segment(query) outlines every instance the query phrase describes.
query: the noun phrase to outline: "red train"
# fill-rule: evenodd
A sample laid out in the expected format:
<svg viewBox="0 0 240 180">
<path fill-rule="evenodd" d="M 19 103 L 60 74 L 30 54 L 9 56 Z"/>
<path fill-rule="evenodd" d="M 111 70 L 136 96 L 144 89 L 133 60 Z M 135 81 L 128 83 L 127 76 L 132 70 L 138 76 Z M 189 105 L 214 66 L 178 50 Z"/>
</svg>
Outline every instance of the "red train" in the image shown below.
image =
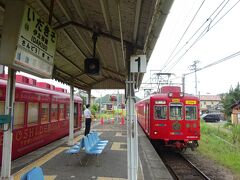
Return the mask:
<svg viewBox="0 0 240 180">
<path fill-rule="evenodd" d="M 165 146 L 169 146 L 175 148 L 179 150 L 183 150 L 189 147 L 193 150 L 194 148 L 198 146 L 198 140 L 200 140 L 200 131 L 199 100 L 197 97 L 187 94 L 182 93 L 180 87 L 174 86 L 166 86 L 161 88 L 160 93 L 152 95 L 136 103 L 137 119 L 142 128 L 150 139 L 155 142 L 161 142 Z"/>
<path fill-rule="evenodd" d="M 47 83 L 38 82 L 34 79 L 19 75 L 16 75 L 16 85 L 15 98 L 14 113 L 13 134 L 12 155 L 12 159 L 15 159 L 21 156 L 47 144 L 58 139 L 68 135 L 69 131 L 69 115 L 70 111 L 69 107 L 70 101 L 70 96 L 65 89 L 56 87 Z M 75 96 L 74 101 L 74 130 L 81 130 L 82 114 L 82 98 Z M 6 91 L 6 85 L 7 79 L 6 75 L 0 79 L 0 114 L 4 114 Z M 3 133 L 1 128 L 0 133 L 0 155 L 2 155 Z"/>
</svg>

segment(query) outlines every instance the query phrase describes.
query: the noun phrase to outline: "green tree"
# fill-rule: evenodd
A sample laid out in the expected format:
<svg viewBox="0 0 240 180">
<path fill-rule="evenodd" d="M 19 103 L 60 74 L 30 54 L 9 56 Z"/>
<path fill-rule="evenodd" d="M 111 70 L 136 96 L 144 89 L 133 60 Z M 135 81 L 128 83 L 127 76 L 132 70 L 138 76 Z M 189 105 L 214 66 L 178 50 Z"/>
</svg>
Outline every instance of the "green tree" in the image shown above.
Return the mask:
<svg viewBox="0 0 240 180">
<path fill-rule="evenodd" d="M 223 105 L 225 116 L 226 114 L 229 118 L 231 115 L 232 110 L 231 107 L 232 105 L 237 102 L 240 101 L 240 85 L 239 82 L 234 90 L 232 87 L 231 87 L 228 93 L 222 95 L 221 97 L 221 101 Z"/>
<path fill-rule="evenodd" d="M 92 105 L 91 106 L 91 111 L 94 116 L 97 114 L 95 113 L 99 111 L 99 104 L 94 104 Z"/>
</svg>

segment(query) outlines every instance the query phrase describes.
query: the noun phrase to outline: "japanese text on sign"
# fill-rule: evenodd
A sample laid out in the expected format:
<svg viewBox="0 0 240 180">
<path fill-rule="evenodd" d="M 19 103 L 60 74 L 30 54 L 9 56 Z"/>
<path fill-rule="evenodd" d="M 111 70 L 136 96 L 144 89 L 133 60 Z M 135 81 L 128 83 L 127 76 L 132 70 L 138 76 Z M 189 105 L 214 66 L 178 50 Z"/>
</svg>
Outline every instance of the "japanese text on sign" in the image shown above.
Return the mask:
<svg viewBox="0 0 240 180">
<path fill-rule="evenodd" d="M 26 66 L 30 67 L 34 64 L 48 64 L 53 67 L 53 63 L 56 45 L 57 36 L 55 32 L 48 24 L 41 20 L 41 19 L 37 13 L 33 11 L 33 9 L 28 6 L 25 7 L 25 8 L 23 17 L 20 29 L 20 33 L 18 41 L 18 49 L 17 51 L 15 63 L 19 64 L 19 61 L 23 62 L 27 65 Z M 27 63 L 31 61 L 44 61 L 44 63 Z M 32 68 L 36 68 L 40 71 L 42 71 L 41 66 L 39 67 L 33 66 Z M 19 54 L 19 53 L 24 54 L 24 61 Z M 49 72 L 49 68 L 53 69 L 48 66 L 46 66 L 48 69 Z M 32 59 L 34 56 L 34 60 L 30 60 Z M 29 59 L 29 61 L 26 61 L 26 59 Z M 42 70 L 45 71 L 46 74 L 46 70 Z"/>
</svg>

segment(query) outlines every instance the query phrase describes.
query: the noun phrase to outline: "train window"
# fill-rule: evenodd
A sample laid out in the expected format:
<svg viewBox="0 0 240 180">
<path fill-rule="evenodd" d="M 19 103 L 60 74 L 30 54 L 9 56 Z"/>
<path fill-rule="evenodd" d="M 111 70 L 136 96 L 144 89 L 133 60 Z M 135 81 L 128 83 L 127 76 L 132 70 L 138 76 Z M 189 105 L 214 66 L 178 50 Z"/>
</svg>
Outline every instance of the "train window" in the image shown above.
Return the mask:
<svg viewBox="0 0 240 180">
<path fill-rule="evenodd" d="M 186 120 L 197 120 L 197 110 L 196 106 L 186 106 L 185 108 Z"/>
<path fill-rule="evenodd" d="M 67 118 L 68 120 L 70 117 L 70 105 L 68 104 L 66 108 Z"/>
<path fill-rule="evenodd" d="M 37 124 L 38 122 L 38 116 L 39 104 L 37 103 L 28 103 L 28 124 Z"/>
<path fill-rule="evenodd" d="M 182 120 L 183 118 L 183 111 L 182 113 L 183 108 L 181 103 L 170 103 L 170 120 Z"/>
<path fill-rule="evenodd" d="M 61 120 L 65 119 L 64 106 L 64 104 L 59 104 L 59 119 Z"/>
<path fill-rule="evenodd" d="M 56 121 L 58 118 L 58 105 L 56 104 L 52 104 L 51 107 L 51 120 Z"/>
<path fill-rule="evenodd" d="M 165 120 L 166 118 L 167 107 L 165 106 L 154 106 L 154 119 L 157 120 Z"/>
<path fill-rule="evenodd" d="M 42 103 L 41 106 L 41 116 L 40 114 L 41 123 L 48 123 L 49 121 L 49 103 Z"/>
<path fill-rule="evenodd" d="M 23 102 L 15 102 L 14 109 L 14 128 L 18 128 L 23 127 L 24 123 L 24 119 L 25 103 Z"/>
<path fill-rule="evenodd" d="M 0 114 L 3 114 L 1 115 L 5 114 L 5 102 L 4 101 L 0 101 Z"/>
</svg>

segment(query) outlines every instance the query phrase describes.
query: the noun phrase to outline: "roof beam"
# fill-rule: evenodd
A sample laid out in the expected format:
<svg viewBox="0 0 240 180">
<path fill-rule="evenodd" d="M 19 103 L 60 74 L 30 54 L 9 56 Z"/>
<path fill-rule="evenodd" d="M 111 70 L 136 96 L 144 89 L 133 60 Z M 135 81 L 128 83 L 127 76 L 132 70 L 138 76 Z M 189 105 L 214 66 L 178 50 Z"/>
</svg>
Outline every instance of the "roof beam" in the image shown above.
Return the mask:
<svg viewBox="0 0 240 180">
<path fill-rule="evenodd" d="M 87 31 L 94 32 L 93 28 L 91 28 L 80 23 L 74 21 L 70 21 L 68 22 L 67 22 L 63 24 L 53 27 L 56 30 L 64 28 L 67 26 L 71 25 L 79 27 Z M 115 36 L 105 32 L 99 31 L 98 34 L 104 37 L 109 38 L 118 42 L 121 42 L 121 38 Z M 133 46 L 135 48 L 141 50 L 143 50 L 144 47 L 142 45 L 138 45 L 128 41 L 124 40 L 123 41 L 125 45 L 128 45 Z"/>
<path fill-rule="evenodd" d="M 83 37 L 79 32 L 77 28 L 76 27 L 78 26 L 73 26 L 73 28 L 79 37 L 80 39 L 87 49 L 90 55 L 91 54 L 92 56 L 92 51 L 88 44 L 87 44 L 85 39 Z M 64 7 L 60 1 L 57 1 L 58 4 L 60 8 L 66 17 L 67 17 L 68 21 L 71 21 L 71 15 L 70 17 L 69 13 Z M 103 56 L 99 48 L 97 46 L 97 51 L 100 57 L 101 60 L 102 58 L 103 65 L 106 66 Z M 86 14 L 82 15 L 81 15 L 80 11 L 76 8 L 74 9 L 77 9 L 77 12 L 81 19 L 82 18 L 84 17 L 87 18 Z M 82 9 L 83 10 L 83 8 L 81 8 L 81 6 L 79 2 L 78 1 L 73 4 L 77 5 L 75 6 Z M 93 35 L 89 33 L 90 38 Z M 85 55 L 84 59 L 85 58 L 87 57 L 85 53 Z M 84 22 L 84 19 L 81 20 Z"/>
<path fill-rule="evenodd" d="M 83 72 L 85 71 L 82 69 L 73 62 L 66 57 L 66 56 L 61 53 L 62 52 L 57 51 L 57 55 L 61 56 L 64 60 L 72 65 L 80 71 Z M 91 77 L 92 76 L 88 76 L 89 78 L 95 81 L 98 81 L 96 79 Z M 75 79 L 75 76 L 71 76 L 72 79 L 74 77 Z M 85 74 L 86 73 L 81 73 L 81 75 Z"/>
<path fill-rule="evenodd" d="M 134 30 L 133 39 L 136 44 L 138 31 L 139 21 L 141 8 L 142 2 L 142 0 L 137 0 L 136 7 L 135 17 Z"/>
<path fill-rule="evenodd" d="M 66 75 L 70 77 L 73 77 L 71 75 L 66 72 L 55 66 L 54 67 L 55 71 L 57 71 Z M 83 84 L 85 84 L 88 88 L 88 84 L 78 79 L 73 79 L 76 80 L 82 83 Z M 63 81 L 70 83 L 70 80 L 67 80 L 61 77 L 63 79 L 65 80 Z"/>
<path fill-rule="evenodd" d="M 100 0 L 100 3 L 104 19 L 107 30 L 107 31 L 112 32 L 112 29 L 110 23 L 110 16 L 109 11 L 107 11 L 108 8 L 106 0 Z M 116 67 L 117 73 L 119 70 L 118 61 L 117 57 L 116 48 L 114 43 L 112 39 L 109 41 L 111 41 L 111 45 L 113 50 L 114 59 Z"/>
</svg>

